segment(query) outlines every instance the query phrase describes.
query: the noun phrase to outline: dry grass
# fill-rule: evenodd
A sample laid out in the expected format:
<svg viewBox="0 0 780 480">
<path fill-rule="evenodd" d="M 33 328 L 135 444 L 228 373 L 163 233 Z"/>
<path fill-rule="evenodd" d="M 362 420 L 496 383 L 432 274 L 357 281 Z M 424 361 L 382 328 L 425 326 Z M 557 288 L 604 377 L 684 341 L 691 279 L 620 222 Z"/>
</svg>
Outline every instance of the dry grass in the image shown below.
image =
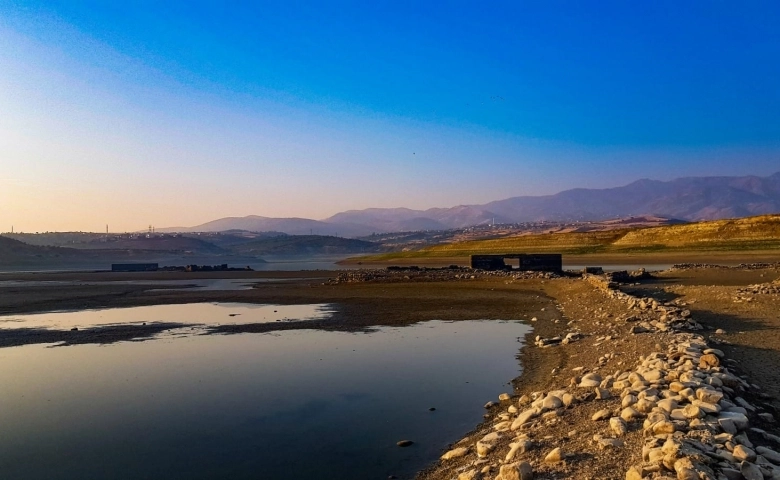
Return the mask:
<svg viewBox="0 0 780 480">
<path fill-rule="evenodd" d="M 568 233 L 556 233 L 536 235 L 525 235 L 495 239 L 460 242 L 433 246 L 414 251 L 400 252 L 364 257 L 363 261 L 382 261 L 406 258 L 449 257 L 467 256 L 473 254 L 498 254 L 514 252 L 537 253 L 561 253 L 569 255 L 676 252 L 745 251 L 780 250 L 780 215 L 765 215 L 756 217 L 644 228 L 625 229 L 600 232 Z"/>
</svg>

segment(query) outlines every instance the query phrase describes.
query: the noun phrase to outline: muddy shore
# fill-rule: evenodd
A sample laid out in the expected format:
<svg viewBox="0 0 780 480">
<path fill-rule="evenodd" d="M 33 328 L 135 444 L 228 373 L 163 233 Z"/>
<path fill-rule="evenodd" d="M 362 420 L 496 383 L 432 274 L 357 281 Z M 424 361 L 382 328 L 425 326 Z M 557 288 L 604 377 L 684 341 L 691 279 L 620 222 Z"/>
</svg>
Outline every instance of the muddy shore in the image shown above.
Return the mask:
<svg viewBox="0 0 780 480">
<path fill-rule="evenodd" d="M 0 314 L 197 302 L 237 302 L 282 304 L 331 303 L 337 308 L 334 317 L 314 323 L 259 324 L 230 327 L 216 333 L 262 332 L 282 328 L 317 328 L 337 330 L 358 330 L 380 325 L 404 325 L 426 320 L 515 319 L 528 321 L 534 328 L 520 356 L 524 374 L 515 379 L 507 400 L 492 399 L 496 404 L 487 409 L 485 422 L 449 446 L 442 444 L 442 453 L 461 444 L 468 452 L 457 459 L 439 461 L 418 475 L 420 479 L 501 478 L 501 466 L 527 461 L 535 478 L 627 478 L 628 468 L 643 464 L 644 430 L 633 425 L 622 439 L 623 445 L 607 450 L 593 436 L 609 434 L 609 427 L 590 418 L 598 410 L 609 409 L 620 413 L 618 391 L 612 399 L 594 400 L 584 391 L 572 390 L 583 397 L 523 433 L 533 439 L 526 452 L 506 462 L 505 455 L 518 435 L 501 435 L 487 456 L 478 456 L 476 441 L 491 433 L 510 407 L 528 407 L 520 401 L 565 387 L 585 372 L 631 371 L 644 357 L 666 351 L 677 337 L 668 332 L 631 333 L 634 323 L 624 321 L 637 312 L 623 300 L 606 295 L 603 289 L 580 278 L 514 278 L 503 275 L 465 275 L 461 278 L 429 278 L 401 273 L 396 278 L 334 283 L 340 272 L 243 272 L 197 275 L 203 278 L 240 278 L 263 280 L 249 291 L 186 291 L 144 286 L 141 281 L 196 279 L 196 275 L 173 272 L 142 274 L 81 273 L 0 274 L 0 280 L 43 282 L 89 282 L 69 284 L 0 287 Z M 780 299 L 777 293 L 752 293 L 750 285 L 769 284 L 780 277 L 780 268 L 758 269 L 692 269 L 667 271 L 617 287 L 626 294 L 684 307 L 705 329 L 684 334 L 695 334 L 714 345 L 731 361 L 728 368 L 757 387 L 740 394 L 763 412 L 777 416 L 780 396 Z M 148 338 L 159 331 L 160 325 L 145 330 L 107 329 L 79 332 L 64 332 L 35 339 L 34 331 L 16 335 L 5 330 L 0 337 L 0 346 L 61 341 L 68 343 L 101 343 Z M 534 337 L 551 338 L 576 331 L 585 335 L 575 342 L 542 348 L 534 346 Z M 675 478 L 676 471 L 644 470 L 639 478 Z M 780 435 L 775 423 L 752 418 L 753 424 L 769 434 Z M 544 457 L 555 447 L 564 451 L 560 462 L 545 462 Z M 760 433 L 749 431 L 746 435 L 756 445 L 768 444 Z M 140 284 L 112 284 L 130 279 Z"/>
</svg>

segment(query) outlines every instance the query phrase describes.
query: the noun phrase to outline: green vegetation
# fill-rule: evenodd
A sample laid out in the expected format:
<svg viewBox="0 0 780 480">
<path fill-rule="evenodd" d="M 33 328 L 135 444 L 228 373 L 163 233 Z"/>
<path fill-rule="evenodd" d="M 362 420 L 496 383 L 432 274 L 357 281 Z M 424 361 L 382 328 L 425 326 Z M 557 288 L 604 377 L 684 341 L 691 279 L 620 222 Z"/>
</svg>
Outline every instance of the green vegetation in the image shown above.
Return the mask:
<svg viewBox="0 0 780 480">
<path fill-rule="evenodd" d="M 452 243 L 433 246 L 413 251 L 397 252 L 360 258 L 361 261 L 383 261 L 410 258 L 461 257 L 475 254 L 498 254 L 515 252 L 530 253 L 560 253 L 568 255 L 609 254 L 634 254 L 668 252 L 697 252 L 771 250 L 780 250 L 780 214 L 729 220 L 724 220 L 645 228 L 626 229 L 598 232 L 539 234 Z"/>
</svg>

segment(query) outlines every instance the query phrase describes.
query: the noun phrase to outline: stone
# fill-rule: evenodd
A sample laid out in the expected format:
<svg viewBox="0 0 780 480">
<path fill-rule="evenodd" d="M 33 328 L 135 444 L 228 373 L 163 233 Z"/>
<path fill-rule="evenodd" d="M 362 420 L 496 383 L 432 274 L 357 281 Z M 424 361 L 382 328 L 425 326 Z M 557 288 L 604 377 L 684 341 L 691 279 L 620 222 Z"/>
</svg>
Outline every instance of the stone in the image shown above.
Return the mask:
<svg viewBox="0 0 780 480">
<path fill-rule="evenodd" d="M 745 414 L 736 412 L 721 412 L 719 415 L 718 420 L 725 419 L 729 419 L 733 421 L 735 425 L 738 430 L 745 430 L 749 428 L 749 420 Z"/>
<path fill-rule="evenodd" d="M 677 403 L 675 400 L 671 399 L 665 399 L 658 401 L 656 405 L 664 410 L 669 413 L 673 410 L 677 408 Z"/>
<path fill-rule="evenodd" d="M 627 431 L 627 426 L 625 422 L 622 418 L 618 417 L 612 417 L 609 421 L 610 427 L 614 434 L 618 436 L 623 436 Z"/>
<path fill-rule="evenodd" d="M 699 401 L 707 403 L 716 404 L 723 398 L 723 393 L 713 389 L 705 388 L 701 388 L 696 391 L 696 396 Z"/>
<path fill-rule="evenodd" d="M 644 473 L 641 467 L 636 467 L 632 466 L 626 473 L 625 480 L 642 480 L 644 477 Z"/>
<path fill-rule="evenodd" d="M 595 421 L 604 420 L 609 418 L 613 415 L 609 409 L 603 409 L 594 413 L 591 418 Z"/>
<path fill-rule="evenodd" d="M 730 468 L 724 468 L 720 470 L 722 471 L 721 472 L 726 478 L 726 480 L 742 480 L 743 478 L 742 473 L 738 470 Z"/>
<path fill-rule="evenodd" d="M 549 395 L 542 401 L 542 408 L 544 411 L 549 410 L 553 410 L 559 408 L 563 406 L 563 402 L 556 396 Z"/>
<path fill-rule="evenodd" d="M 465 447 L 460 447 L 451 450 L 442 455 L 441 458 L 443 460 L 448 460 L 465 456 L 468 452 L 469 449 Z"/>
<path fill-rule="evenodd" d="M 511 397 L 510 396 L 508 393 L 503 393 L 498 396 L 499 401 L 509 401 Z"/>
<path fill-rule="evenodd" d="M 776 465 L 780 465 L 780 453 L 763 446 L 760 446 L 756 448 L 757 453 L 761 455 L 768 460 Z"/>
<path fill-rule="evenodd" d="M 482 441 L 476 441 L 476 449 L 478 457 L 485 458 L 494 448 L 494 444 Z"/>
<path fill-rule="evenodd" d="M 397 442 L 397 446 L 402 447 L 407 447 L 413 445 L 414 442 L 410 440 L 402 440 Z"/>
<path fill-rule="evenodd" d="M 760 469 L 755 465 L 751 463 L 747 462 L 742 462 L 740 466 L 740 471 L 744 479 L 745 480 L 764 480 L 764 477 Z"/>
<path fill-rule="evenodd" d="M 747 461 L 751 462 L 755 461 L 756 457 L 756 453 L 752 450 L 742 445 L 738 445 L 734 447 L 732 453 L 733 457 L 738 461 Z"/>
<path fill-rule="evenodd" d="M 510 443 L 510 449 L 505 458 L 505 462 L 511 462 L 518 453 L 524 453 L 530 449 L 533 443 L 528 439 L 518 439 L 516 442 Z"/>
<path fill-rule="evenodd" d="M 634 405 L 638 400 L 636 396 L 632 394 L 629 394 L 624 396 L 621 402 L 621 407 L 624 408 Z"/>
<path fill-rule="evenodd" d="M 608 438 L 603 438 L 598 440 L 598 445 L 599 443 L 600 448 L 604 450 L 609 449 L 619 448 L 624 446 L 624 441 L 620 439 Z"/>
<path fill-rule="evenodd" d="M 676 429 L 675 424 L 669 421 L 661 421 L 652 425 L 652 429 L 653 433 L 657 435 L 662 434 L 670 434 L 674 433 Z"/>
<path fill-rule="evenodd" d="M 682 409 L 685 417 L 689 419 L 700 418 L 704 416 L 703 412 L 701 410 L 698 406 L 694 405 L 687 405 Z"/>
<path fill-rule="evenodd" d="M 594 373 L 590 373 L 583 376 L 579 383 L 579 387 L 584 388 L 588 388 L 599 387 L 602 380 L 601 376 Z"/>
<path fill-rule="evenodd" d="M 631 407 L 627 407 L 621 411 L 620 417 L 624 420 L 628 422 L 634 419 L 640 418 L 642 416 L 638 411 Z"/>
<path fill-rule="evenodd" d="M 715 354 L 709 353 L 711 354 L 706 354 L 701 356 L 699 362 L 699 368 L 707 368 L 718 367 L 720 364 L 720 359 Z"/>
<path fill-rule="evenodd" d="M 612 396 L 609 390 L 608 390 L 604 388 L 596 388 L 595 391 L 596 394 L 596 398 L 602 400 L 606 399 L 610 399 Z"/>
<path fill-rule="evenodd" d="M 545 457 L 544 460 L 545 463 L 557 463 L 563 461 L 563 454 L 559 446 L 558 447 L 549 452 Z"/>
<path fill-rule="evenodd" d="M 719 418 L 718 423 L 724 432 L 732 435 L 737 434 L 738 430 L 733 420 L 726 418 Z"/>
<path fill-rule="evenodd" d="M 633 405 L 633 408 L 639 412 L 647 414 L 647 413 L 651 412 L 656 405 L 653 401 L 649 400 L 646 398 L 640 398 L 637 403 Z"/>
<path fill-rule="evenodd" d="M 457 478 L 459 480 L 477 480 L 479 472 L 475 469 L 473 469 L 459 474 Z"/>
<path fill-rule="evenodd" d="M 514 431 L 521 427 L 523 424 L 527 423 L 531 420 L 539 415 L 539 412 L 535 409 L 530 409 L 523 412 L 522 411 L 513 422 L 510 428 L 510 430 Z"/>
<path fill-rule="evenodd" d="M 519 462 L 517 463 L 503 465 L 500 467 L 499 476 L 502 480 L 533 480 L 533 471 L 531 465 L 527 462 Z"/>
<path fill-rule="evenodd" d="M 699 476 L 697 472 L 695 467 L 690 459 L 686 458 L 681 458 L 674 462 L 673 468 L 677 475 L 677 480 L 699 480 Z"/>
</svg>

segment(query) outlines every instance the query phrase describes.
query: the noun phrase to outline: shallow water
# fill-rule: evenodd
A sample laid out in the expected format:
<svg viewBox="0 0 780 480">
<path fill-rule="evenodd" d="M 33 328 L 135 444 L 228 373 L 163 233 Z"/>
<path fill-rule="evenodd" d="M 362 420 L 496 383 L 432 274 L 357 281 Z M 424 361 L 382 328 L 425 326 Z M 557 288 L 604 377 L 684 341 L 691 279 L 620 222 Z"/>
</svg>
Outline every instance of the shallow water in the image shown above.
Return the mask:
<svg viewBox="0 0 780 480">
<path fill-rule="evenodd" d="M 99 286 L 126 285 L 156 287 L 169 287 L 165 290 L 216 291 L 230 291 L 251 290 L 256 283 L 291 281 L 288 279 L 264 278 L 248 279 L 196 279 L 174 280 L 126 280 L 104 281 L 82 281 L 78 280 L 56 281 L 0 280 L 0 287 L 30 287 L 53 286 Z"/>
<path fill-rule="evenodd" d="M 265 323 L 285 321 L 302 321 L 326 318 L 333 312 L 328 304 L 294 305 L 260 305 L 241 303 L 193 303 L 189 304 L 146 306 L 77 311 L 6 315 L 0 316 L 0 328 L 43 328 L 61 330 L 68 330 L 74 327 L 85 328 L 110 325 L 151 323 L 155 322 L 166 323 L 178 323 L 186 325 L 207 327 L 211 326 Z"/>
<path fill-rule="evenodd" d="M 51 348 L 39 345 L 0 349 L 0 426 L 0 478 L 53 479 L 113 478 L 124 479 L 154 478 L 189 479 L 211 478 L 262 479 L 295 478 L 386 479 L 390 474 L 406 479 L 437 457 L 448 443 L 459 438 L 481 421 L 483 403 L 512 388 L 505 383 L 521 372 L 516 356 L 529 327 L 514 321 L 431 322 L 405 327 L 381 328 L 368 334 L 300 330 L 263 334 L 193 336 L 99 346 L 85 345 Z M 403 438 L 415 441 L 413 446 L 401 449 L 394 444 Z"/>
</svg>

